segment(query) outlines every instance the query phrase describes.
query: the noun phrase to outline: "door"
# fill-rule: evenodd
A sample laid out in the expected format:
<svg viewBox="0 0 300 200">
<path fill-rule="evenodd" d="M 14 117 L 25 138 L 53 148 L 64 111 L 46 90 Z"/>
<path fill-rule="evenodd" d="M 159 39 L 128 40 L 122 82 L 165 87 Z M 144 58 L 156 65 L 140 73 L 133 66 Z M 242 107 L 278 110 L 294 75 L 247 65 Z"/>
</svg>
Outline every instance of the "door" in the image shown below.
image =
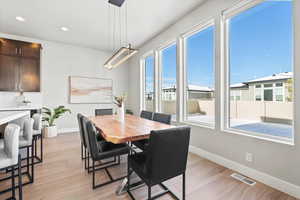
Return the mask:
<svg viewBox="0 0 300 200">
<path fill-rule="evenodd" d="M 0 54 L 0 91 L 18 91 L 19 79 L 19 59 L 18 57 L 3 55 Z"/>
<path fill-rule="evenodd" d="M 20 89 L 24 91 L 25 92 L 40 92 L 40 73 L 39 60 L 35 59 L 27 58 L 22 58 L 20 61 Z"/>
</svg>

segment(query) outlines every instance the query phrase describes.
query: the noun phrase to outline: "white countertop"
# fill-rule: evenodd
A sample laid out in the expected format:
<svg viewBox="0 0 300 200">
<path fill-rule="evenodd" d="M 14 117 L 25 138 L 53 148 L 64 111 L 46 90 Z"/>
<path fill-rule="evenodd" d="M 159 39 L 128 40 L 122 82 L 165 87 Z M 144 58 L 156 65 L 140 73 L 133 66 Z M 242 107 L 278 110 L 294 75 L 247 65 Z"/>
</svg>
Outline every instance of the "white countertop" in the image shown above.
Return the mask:
<svg viewBox="0 0 300 200">
<path fill-rule="evenodd" d="M 40 109 L 43 107 L 40 105 L 30 105 L 28 106 L 23 106 L 7 107 L 0 107 L 0 111 L 15 111 L 30 110 L 35 110 Z"/>
<path fill-rule="evenodd" d="M 18 119 L 31 114 L 30 113 L 29 111 L 0 111 L 0 125 L 10 122 L 10 121 Z"/>
</svg>

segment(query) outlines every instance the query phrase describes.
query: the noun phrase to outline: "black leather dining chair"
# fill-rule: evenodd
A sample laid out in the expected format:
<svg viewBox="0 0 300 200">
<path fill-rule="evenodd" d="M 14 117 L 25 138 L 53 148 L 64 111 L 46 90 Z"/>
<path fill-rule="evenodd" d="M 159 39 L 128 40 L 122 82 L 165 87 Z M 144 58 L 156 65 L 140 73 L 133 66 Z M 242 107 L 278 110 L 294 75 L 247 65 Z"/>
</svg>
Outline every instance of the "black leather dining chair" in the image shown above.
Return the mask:
<svg viewBox="0 0 300 200">
<path fill-rule="evenodd" d="M 153 112 L 142 110 L 140 116 L 142 118 L 148 119 L 151 120 L 153 119 Z"/>
<path fill-rule="evenodd" d="M 113 115 L 113 109 L 96 109 L 95 112 L 95 116 L 112 115 Z"/>
<path fill-rule="evenodd" d="M 148 141 L 149 140 L 140 140 L 138 141 L 133 142 L 131 143 L 140 149 L 143 150 L 145 150 L 145 146 L 147 145 Z M 142 110 L 140 114 L 140 117 L 145 119 L 152 120 L 153 118 L 153 112 Z"/>
<path fill-rule="evenodd" d="M 149 142 L 149 146 L 146 152 L 138 153 L 133 154 L 128 157 L 128 187 L 127 189 L 128 193 L 132 199 L 135 199 L 130 190 L 130 175 L 133 170 L 136 173 L 148 187 L 148 199 L 154 199 L 162 196 L 168 193 L 175 199 L 180 199 L 164 185 L 163 182 L 180 175 L 182 175 L 183 180 L 182 189 L 182 198 L 185 199 L 185 174 L 187 162 L 189 144 L 190 136 L 190 127 L 183 126 L 185 127 L 180 127 L 156 131 L 151 131 Z M 156 185 L 161 186 L 165 191 L 152 197 L 151 194 L 151 188 Z"/>
<path fill-rule="evenodd" d="M 92 160 L 92 167 L 93 179 L 92 183 L 93 189 L 118 181 L 125 178 L 126 176 L 121 177 L 117 178 L 113 178 L 109 171 L 108 172 L 108 168 L 118 165 L 120 165 L 120 157 L 121 155 L 125 155 L 129 153 L 129 147 L 125 144 L 115 144 L 108 142 L 105 141 L 97 142 L 96 135 L 96 129 L 91 121 L 89 120 L 85 117 L 83 117 L 83 123 L 82 123 L 84 131 L 85 140 L 87 145 L 88 151 Z M 104 170 L 107 174 L 110 180 L 104 183 L 98 184 L 95 183 L 95 172 L 100 170 Z M 118 157 L 119 158 L 117 162 L 112 164 L 106 165 L 102 167 L 96 168 L 95 162 L 101 161 L 105 159 L 112 158 L 114 157 Z"/>
<path fill-rule="evenodd" d="M 90 174 L 91 170 L 89 159 L 90 155 L 90 154 L 87 150 L 87 146 L 86 141 L 84 135 L 83 122 L 83 118 L 84 116 L 82 114 L 78 113 L 77 116 L 79 129 L 81 144 L 81 159 L 84 160 L 85 164 L 85 169 L 87 169 Z M 104 141 L 104 139 L 97 131 L 96 137 L 98 142 Z M 103 164 L 100 164 L 96 166 L 98 167 L 99 166 L 103 166 Z M 115 163 L 116 159 L 116 157 L 114 161 Z M 103 163 L 106 164 L 108 163 Z"/>
<path fill-rule="evenodd" d="M 167 124 L 171 124 L 171 115 L 162 113 L 154 113 L 153 117 L 153 121 L 155 121 Z"/>
<path fill-rule="evenodd" d="M 153 117 L 153 121 L 157 121 L 158 122 L 167 124 L 171 124 L 171 115 L 162 113 L 154 113 Z M 135 145 L 135 146 L 144 151 L 145 151 L 148 145 L 149 141 L 146 139 L 144 140 L 140 140 L 132 143 Z M 146 112 L 148 112 L 147 110 Z M 141 114 L 142 116 L 142 113 Z"/>
</svg>

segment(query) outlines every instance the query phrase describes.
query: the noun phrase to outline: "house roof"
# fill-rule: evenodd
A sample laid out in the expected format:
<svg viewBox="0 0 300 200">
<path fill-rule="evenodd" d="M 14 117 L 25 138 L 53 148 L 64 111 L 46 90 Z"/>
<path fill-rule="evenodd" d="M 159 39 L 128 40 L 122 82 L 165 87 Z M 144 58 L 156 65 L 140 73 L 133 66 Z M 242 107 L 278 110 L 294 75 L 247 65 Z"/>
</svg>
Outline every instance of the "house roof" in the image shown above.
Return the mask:
<svg viewBox="0 0 300 200">
<path fill-rule="evenodd" d="M 283 72 L 285 73 L 272 74 L 274 75 L 258 78 L 259 79 L 254 79 L 243 83 L 249 84 L 248 83 L 264 82 L 270 81 L 283 80 L 289 79 L 293 78 L 293 73 L 291 72 Z"/>
<path fill-rule="evenodd" d="M 205 92 L 210 92 L 214 91 L 214 89 L 206 86 L 192 85 L 188 85 L 188 90 Z M 172 86 L 163 88 L 163 90 L 174 89 L 176 89 L 176 85 Z"/>
<path fill-rule="evenodd" d="M 230 88 L 243 88 L 249 86 L 247 84 L 243 83 L 236 83 L 238 84 L 234 84 L 230 85 Z"/>
</svg>

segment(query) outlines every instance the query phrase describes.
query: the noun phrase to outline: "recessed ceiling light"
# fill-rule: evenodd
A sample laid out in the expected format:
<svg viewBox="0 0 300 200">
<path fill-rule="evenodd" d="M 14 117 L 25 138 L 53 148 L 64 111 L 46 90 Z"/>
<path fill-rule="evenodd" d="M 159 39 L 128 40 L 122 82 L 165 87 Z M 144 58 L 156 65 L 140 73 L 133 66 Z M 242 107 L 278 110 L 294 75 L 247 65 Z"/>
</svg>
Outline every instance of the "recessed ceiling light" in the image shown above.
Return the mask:
<svg viewBox="0 0 300 200">
<path fill-rule="evenodd" d="M 17 16 L 16 19 L 17 20 L 21 22 L 24 22 L 25 20 L 23 17 L 19 16 Z"/>
<path fill-rule="evenodd" d="M 69 31 L 69 28 L 65 27 L 61 27 L 60 29 L 65 32 Z"/>
</svg>

